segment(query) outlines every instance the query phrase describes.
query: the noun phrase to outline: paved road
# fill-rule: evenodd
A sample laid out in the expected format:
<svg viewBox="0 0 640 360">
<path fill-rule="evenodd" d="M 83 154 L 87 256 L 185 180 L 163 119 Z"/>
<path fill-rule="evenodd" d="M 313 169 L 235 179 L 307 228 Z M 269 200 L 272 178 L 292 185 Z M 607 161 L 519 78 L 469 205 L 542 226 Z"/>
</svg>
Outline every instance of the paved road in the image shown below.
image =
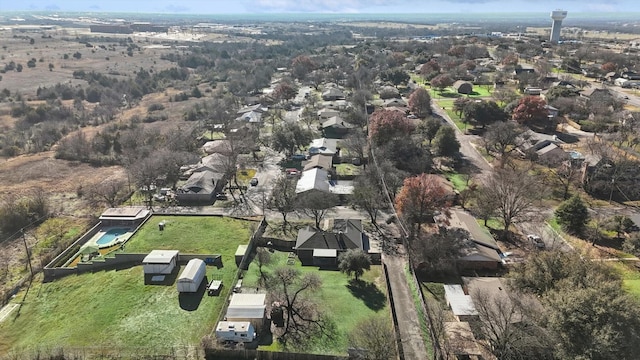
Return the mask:
<svg viewBox="0 0 640 360">
<path fill-rule="evenodd" d="M 464 134 L 455 124 L 444 110 L 438 106 L 434 106 L 433 109 L 435 114 L 440 116 L 451 126 L 456 130 L 456 136 L 461 146 L 460 151 L 466 160 L 474 167 L 475 167 L 476 173 L 482 174 L 481 177 L 487 174 L 492 170 L 491 166 L 473 146 L 471 142 L 475 142 L 481 138 L 475 135 Z"/>
<path fill-rule="evenodd" d="M 398 327 L 404 359 L 410 360 L 427 358 L 425 345 L 422 336 L 419 318 L 405 274 L 406 263 L 406 258 L 402 254 L 398 255 L 383 255 L 383 261 L 387 267 L 389 278 L 389 284 L 391 288 L 398 322 Z"/>
</svg>

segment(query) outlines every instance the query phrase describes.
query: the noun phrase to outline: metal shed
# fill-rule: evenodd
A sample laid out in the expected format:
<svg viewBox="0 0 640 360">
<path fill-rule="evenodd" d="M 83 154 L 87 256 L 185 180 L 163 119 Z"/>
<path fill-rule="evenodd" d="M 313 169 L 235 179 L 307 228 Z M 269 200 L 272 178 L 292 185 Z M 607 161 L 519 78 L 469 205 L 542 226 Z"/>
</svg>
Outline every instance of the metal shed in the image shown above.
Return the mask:
<svg viewBox="0 0 640 360">
<path fill-rule="evenodd" d="M 250 322 L 258 328 L 262 326 L 265 315 L 266 303 L 266 294 L 248 294 L 234 293 L 231 298 L 226 314 L 227 321 L 241 322 L 244 321 Z"/>
<path fill-rule="evenodd" d="M 206 274 L 206 265 L 203 260 L 199 259 L 193 259 L 188 262 L 186 266 L 180 275 L 177 282 L 177 288 L 178 292 L 196 292 L 200 286 Z"/>
<path fill-rule="evenodd" d="M 143 260 L 143 268 L 145 274 L 170 274 L 174 270 L 179 253 L 179 250 L 152 250 Z"/>
</svg>

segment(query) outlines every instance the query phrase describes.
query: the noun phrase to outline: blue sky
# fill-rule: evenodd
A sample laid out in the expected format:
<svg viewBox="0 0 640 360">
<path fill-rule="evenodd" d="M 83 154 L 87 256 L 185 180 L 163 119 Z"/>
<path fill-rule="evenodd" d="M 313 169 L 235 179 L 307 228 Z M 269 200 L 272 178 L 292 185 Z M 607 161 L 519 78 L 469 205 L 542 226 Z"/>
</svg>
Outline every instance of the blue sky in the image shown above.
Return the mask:
<svg viewBox="0 0 640 360">
<path fill-rule="evenodd" d="M 548 12 L 558 8 L 572 12 L 640 12 L 640 0 L 612 0 L 608 1 L 598 0 L 515 0 L 503 1 L 481 0 L 230 0 L 99 0 L 0 0 L 0 11 L 25 10 L 93 11 L 118 12 L 149 12 L 211 14 L 272 13 L 292 12 L 297 13 L 460 13 L 476 12 L 481 13 L 510 12 Z"/>
</svg>

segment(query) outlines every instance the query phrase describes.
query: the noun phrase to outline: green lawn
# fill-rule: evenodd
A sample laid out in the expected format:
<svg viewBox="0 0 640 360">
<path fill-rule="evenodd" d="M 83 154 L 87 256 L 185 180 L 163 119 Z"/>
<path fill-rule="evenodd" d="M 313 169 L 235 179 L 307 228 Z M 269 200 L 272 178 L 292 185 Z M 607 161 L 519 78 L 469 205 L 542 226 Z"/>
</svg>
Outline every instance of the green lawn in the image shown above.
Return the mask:
<svg viewBox="0 0 640 360">
<path fill-rule="evenodd" d="M 126 243 L 125 252 L 148 252 L 154 249 L 175 249 L 185 253 L 221 254 L 223 267 L 219 269 L 212 267 L 207 268 L 208 279 L 222 279 L 225 285 L 219 297 L 209 297 L 202 294 L 179 298 L 173 278 L 168 279 L 167 285 L 145 285 L 141 266 L 117 271 L 101 271 L 68 277 L 46 284 L 35 281 L 28 294 L 17 318 L 12 315 L 10 319 L 0 324 L 0 353 L 10 350 L 34 349 L 41 348 L 108 346 L 121 353 L 121 348 L 146 347 L 160 351 L 170 346 L 199 345 L 202 336 L 210 333 L 217 319 L 237 271 L 235 263 L 235 252 L 239 244 L 247 244 L 251 235 L 251 226 L 254 222 L 219 217 L 193 216 L 167 216 L 155 215 Z M 157 225 L 161 220 L 166 222 L 165 230 L 160 232 Z M 21 300 L 24 295 L 20 293 L 16 299 Z M 179 269 L 173 272 L 176 277 L 179 273 Z"/>
<path fill-rule="evenodd" d="M 330 316 L 337 328 L 337 335 L 334 341 L 327 341 L 317 342 L 306 348 L 305 352 L 328 354 L 336 354 L 345 355 L 348 346 L 347 341 L 347 335 L 356 325 L 360 321 L 375 316 L 381 316 L 391 319 L 381 266 L 372 266 L 370 271 L 366 272 L 361 279 L 369 286 L 364 290 L 349 290 L 350 278 L 338 271 L 320 270 L 316 267 L 308 266 L 303 267 L 296 257 L 295 265 L 287 265 L 287 253 L 274 252 L 272 256 L 272 261 L 267 268 L 267 272 L 280 266 L 294 266 L 304 273 L 309 272 L 317 273 L 321 277 L 323 284 L 321 289 L 313 294 L 320 304 L 322 313 Z M 256 286 L 259 276 L 257 264 L 253 262 L 244 277 L 243 286 L 252 287 Z M 272 345 L 260 348 L 271 350 L 280 350 L 276 339 Z"/>
<path fill-rule="evenodd" d="M 450 99 L 440 99 L 436 100 L 437 106 L 442 107 L 454 123 L 461 131 L 465 131 L 466 129 L 470 127 L 469 125 L 464 123 L 461 119 L 453 110 L 453 106 L 454 100 Z"/>
<path fill-rule="evenodd" d="M 247 244 L 250 238 L 252 225 L 258 226 L 256 222 L 211 216 L 174 216 L 154 215 L 147 222 L 126 244 L 125 251 L 131 253 L 145 253 L 155 249 L 162 250 L 178 250 L 184 253 L 209 254 L 235 254 L 236 249 L 239 244 Z M 158 230 L 158 224 L 161 220 L 167 223 L 163 232 Z"/>
<path fill-rule="evenodd" d="M 623 280 L 623 287 L 629 294 L 633 295 L 636 299 L 640 299 L 640 280 Z"/>
<path fill-rule="evenodd" d="M 459 192 L 465 190 L 467 187 L 467 179 L 465 175 L 459 173 L 451 172 L 446 174 L 445 173 L 446 178 L 451 182 L 455 190 Z"/>
<path fill-rule="evenodd" d="M 623 287 L 626 291 L 637 299 L 640 299 L 640 272 L 633 266 L 633 262 L 624 262 L 609 262 L 607 263 L 621 278 L 623 282 Z"/>
<path fill-rule="evenodd" d="M 422 305 L 422 300 L 413 280 L 410 271 L 407 266 L 405 269 L 405 274 L 407 278 L 407 281 L 411 290 L 413 298 L 419 318 L 420 326 L 423 340 L 427 353 L 425 358 L 432 358 L 434 353 L 434 348 L 431 339 L 428 325 L 426 319 L 427 314 L 424 313 Z"/>
<path fill-rule="evenodd" d="M 362 169 L 362 167 L 347 163 L 336 164 L 336 174 L 344 176 L 359 175 Z"/>
<path fill-rule="evenodd" d="M 167 353 L 167 347 L 190 345 L 198 346 L 202 337 L 210 333 L 214 326 L 231 286 L 224 286 L 220 297 L 209 297 L 202 294 L 180 297 L 173 282 L 170 286 L 156 285 L 145 285 L 141 265 L 132 268 L 116 271 L 102 271 L 67 277 L 48 283 L 35 280 L 17 316 L 16 310 L 0 326 L 0 353 L 6 354 L 10 351 L 48 351 L 61 348 L 102 347 L 126 357 L 126 351 L 142 352 L 135 347 L 147 348 L 151 353 Z M 222 278 L 226 285 L 232 282 L 236 272 L 234 261 L 226 261 L 224 268 L 207 267 L 208 278 Z M 19 293 L 16 301 L 22 300 L 25 293 Z"/>
</svg>

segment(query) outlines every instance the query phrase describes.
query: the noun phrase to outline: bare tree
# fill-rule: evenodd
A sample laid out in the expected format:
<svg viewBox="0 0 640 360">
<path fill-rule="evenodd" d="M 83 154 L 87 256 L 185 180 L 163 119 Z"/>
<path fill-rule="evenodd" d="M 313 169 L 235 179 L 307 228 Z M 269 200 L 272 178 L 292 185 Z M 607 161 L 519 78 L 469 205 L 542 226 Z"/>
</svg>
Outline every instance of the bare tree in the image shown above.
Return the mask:
<svg viewBox="0 0 640 360">
<path fill-rule="evenodd" d="M 496 206 L 496 211 L 503 222 L 504 228 L 503 236 L 506 238 L 509 232 L 509 228 L 514 221 L 531 209 L 535 201 L 541 199 L 544 194 L 544 189 L 537 177 L 528 173 L 528 169 L 518 170 L 498 169 L 493 172 L 489 178 L 485 180 L 482 192 L 488 199 L 494 199 Z"/>
<path fill-rule="evenodd" d="M 487 290 L 476 288 L 471 291 L 472 299 L 480 319 L 480 326 L 485 342 L 480 342 L 499 359 L 511 360 L 530 359 L 553 359 L 553 348 L 551 340 L 546 331 L 532 320 L 527 314 L 533 314 L 533 318 L 542 311 L 541 305 L 531 296 L 519 293 L 515 296 L 510 296 L 503 290 L 498 294 L 491 293 Z"/>
<path fill-rule="evenodd" d="M 490 154 L 495 154 L 499 159 L 499 167 L 504 169 L 504 166 L 508 161 L 512 153 L 516 151 L 521 146 L 527 142 L 529 137 L 525 135 L 524 129 L 512 122 L 499 122 L 489 126 L 487 131 L 482 140 L 485 150 Z"/>
<path fill-rule="evenodd" d="M 258 280 L 258 285 L 266 287 L 268 284 L 269 278 L 269 274 L 264 270 L 264 266 L 269 265 L 272 261 L 271 253 L 266 249 L 262 247 L 258 247 L 256 251 L 256 255 L 255 259 L 258 266 L 258 271 L 260 276 Z"/>
<path fill-rule="evenodd" d="M 350 347 L 354 348 L 359 354 L 354 358 L 360 360 L 386 360 L 395 359 L 396 353 L 395 334 L 388 318 L 381 316 L 369 317 L 359 322 L 348 336 L 349 343 Z"/>
<path fill-rule="evenodd" d="M 351 199 L 351 204 L 367 212 L 373 225 L 377 228 L 377 219 L 379 212 L 387 206 L 387 200 L 386 198 L 378 177 L 374 169 L 370 167 L 357 177 L 354 184 L 354 190 Z"/>
<path fill-rule="evenodd" d="M 295 182 L 284 175 L 277 178 L 267 205 L 269 209 L 279 212 L 283 218 L 283 223 L 282 228 L 283 232 L 286 231 L 288 225 L 287 216 L 288 214 L 296 209 L 296 199 L 297 199 L 295 190 L 296 186 Z"/>
<path fill-rule="evenodd" d="M 124 181 L 112 179 L 109 179 L 93 185 L 86 190 L 87 196 L 91 203 L 95 205 L 103 203 L 110 207 L 115 207 L 119 204 L 119 200 L 122 198 L 126 183 Z"/>
<path fill-rule="evenodd" d="M 420 233 L 415 240 L 411 244 L 411 255 L 419 270 L 429 275 L 456 272 L 455 265 L 457 258 L 461 255 L 467 241 L 470 237 L 469 233 L 465 230 L 461 229 L 456 229 L 440 228 L 438 233 Z"/>
<path fill-rule="evenodd" d="M 352 156 L 360 159 L 363 163 L 364 168 L 366 169 L 366 163 L 365 158 L 367 146 L 367 140 L 364 133 L 360 130 L 354 130 L 349 135 L 344 138 L 342 143 L 344 147 Z"/>
<path fill-rule="evenodd" d="M 319 229 L 320 227 L 320 223 L 330 209 L 338 203 L 338 199 L 337 196 L 331 193 L 323 193 L 316 191 L 311 191 L 308 193 L 304 193 L 298 194 L 298 198 L 296 208 L 304 214 L 314 219 L 315 227 Z"/>
<path fill-rule="evenodd" d="M 295 348 L 302 347 L 312 339 L 324 336 L 333 337 L 333 329 L 330 322 L 320 312 L 316 301 L 313 296 L 314 292 L 322 287 L 322 282 L 319 276 L 313 273 L 302 274 L 297 268 L 287 267 L 280 267 L 275 270 L 269 284 L 269 295 L 278 306 L 274 306 L 273 311 L 281 311 L 283 323 L 281 327 L 276 327 L 276 335 L 285 348 L 290 346 Z"/>
<path fill-rule="evenodd" d="M 556 162 L 548 162 L 545 164 L 549 167 L 548 175 L 557 185 L 561 187 L 562 191 L 562 196 L 564 200 L 569 199 L 569 191 L 572 184 L 576 182 L 578 178 L 582 171 L 581 167 L 573 164 L 569 161 L 560 163 Z"/>
</svg>

